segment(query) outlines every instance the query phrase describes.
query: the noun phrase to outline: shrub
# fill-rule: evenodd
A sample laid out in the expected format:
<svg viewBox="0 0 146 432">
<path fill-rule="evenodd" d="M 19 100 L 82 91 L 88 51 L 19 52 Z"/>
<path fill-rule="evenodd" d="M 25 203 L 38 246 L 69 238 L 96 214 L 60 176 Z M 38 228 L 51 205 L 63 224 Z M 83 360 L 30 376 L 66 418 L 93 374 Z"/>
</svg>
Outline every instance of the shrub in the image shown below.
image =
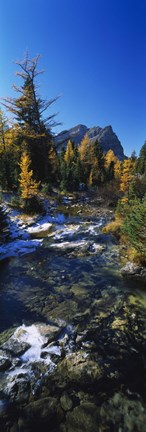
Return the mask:
<svg viewBox="0 0 146 432">
<path fill-rule="evenodd" d="M 50 184 L 49 183 L 45 183 L 42 185 L 41 192 L 46 195 L 47 195 L 51 193 L 52 192 L 52 188 Z"/>
<path fill-rule="evenodd" d="M 129 243 L 131 245 L 135 248 L 135 250 L 145 257 L 146 257 L 146 202 L 141 203 L 137 202 L 136 201 L 133 205 L 129 207 L 129 210 L 126 215 L 123 222 L 122 231 L 126 236 Z"/>
<path fill-rule="evenodd" d="M 8 232 L 8 226 L 6 218 L 5 212 L 2 207 L 1 205 L 0 207 L 0 241 L 4 239 L 7 236 Z"/>
<path fill-rule="evenodd" d="M 44 206 L 42 202 L 36 195 L 35 195 L 30 198 L 23 200 L 23 202 L 22 206 L 25 213 L 30 214 L 44 214 L 45 212 Z"/>
<path fill-rule="evenodd" d="M 111 233 L 117 237 L 119 239 L 121 231 L 121 221 L 118 219 L 115 220 L 109 223 L 104 227 L 103 226 L 102 232 L 105 233 Z"/>
<path fill-rule="evenodd" d="M 98 188 L 98 192 L 100 195 L 106 202 L 109 206 L 115 207 L 119 198 L 121 195 L 119 191 L 119 182 L 114 180 L 115 181 L 110 181 L 110 182 Z"/>
<path fill-rule="evenodd" d="M 11 198 L 10 205 L 11 207 L 18 208 L 20 207 L 20 199 L 19 195 L 15 195 Z"/>
</svg>

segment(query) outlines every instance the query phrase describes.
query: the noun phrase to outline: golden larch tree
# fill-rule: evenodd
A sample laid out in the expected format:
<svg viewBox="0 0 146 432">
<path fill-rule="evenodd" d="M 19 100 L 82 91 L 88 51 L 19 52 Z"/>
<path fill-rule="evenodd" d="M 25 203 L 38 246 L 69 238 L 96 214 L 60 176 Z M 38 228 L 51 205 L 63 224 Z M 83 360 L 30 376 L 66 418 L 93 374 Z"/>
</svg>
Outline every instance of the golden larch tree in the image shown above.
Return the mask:
<svg viewBox="0 0 146 432">
<path fill-rule="evenodd" d="M 68 164 L 70 163 L 73 157 L 74 152 L 73 150 L 73 146 L 71 140 L 69 140 L 67 144 L 67 145 L 64 157 L 65 162 Z"/>
<path fill-rule="evenodd" d="M 78 149 L 79 149 L 80 160 L 84 162 L 85 163 L 93 163 L 94 159 L 94 147 L 87 134 L 86 134 L 79 145 Z"/>
<path fill-rule="evenodd" d="M 121 161 L 117 158 L 117 159 L 114 165 L 114 173 L 115 179 L 120 179 L 121 175 L 121 171 L 122 165 Z"/>
<path fill-rule="evenodd" d="M 119 179 L 121 175 L 121 165 L 122 165 L 120 161 L 116 155 L 114 154 L 113 150 L 110 149 L 106 154 L 105 157 L 105 167 L 108 169 L 112 161 L 113 163 L 114 161 L 114 177 L 115 179 Z"/>
<path fill-rule="evenodd" d="M 20 170 L 19 180 L 21 195 L 22 199 L 28 199 L 37 194 L 39 185 L 40 183 L 35 181 L 33 178 L 33 170 L 30 169 L 31 161 L 29 156 L 27 152 L 23 152 L 20 163 L 20 167 L 21 171 Z"/>
<path fill-rule="evenodd" d="M 109 149 L 105 156 L 105 166 L 107 169 L 110 165 L 112 161 L 113 162 L 116 163 L 117 159 L 117 158 L 114 153 L 113 150 L 110 149 L 110 151 Z"/>
<path fill-rule="evenodd" d="M 123 168 L 121 178 L 120 186 L 120 190 L 125 193 L 127 192 L 129 195 L 129 190 L 130 184 L 133 179 L 134 175 L 133 177 L 134 162 L 130 159 L 125 159 L 123 163 Z"/>
</svg>

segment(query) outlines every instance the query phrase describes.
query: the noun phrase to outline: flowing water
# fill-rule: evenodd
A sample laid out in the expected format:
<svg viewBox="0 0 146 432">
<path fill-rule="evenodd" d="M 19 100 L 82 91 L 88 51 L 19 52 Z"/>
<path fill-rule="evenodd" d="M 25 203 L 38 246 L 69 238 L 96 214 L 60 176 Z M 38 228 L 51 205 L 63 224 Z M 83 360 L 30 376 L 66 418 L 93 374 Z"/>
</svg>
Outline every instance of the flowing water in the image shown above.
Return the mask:
<svg viewBox="0 0 146 432">
<path fill-rule="evenodd" d="M 106 212 L 101 215 L 85 213 L 79 209 L 75 212 L 64 209 L 64 213 L 59 213 L 45 221 L 41 227 L 41 222 L 30 227 L 27 231 L 32 240 L 39 241 L 35 250 L 22 251 L 16 252 L 1 262 L 0 277 L 0 372 L 1 376 L 0 393 L 0 423 L 2 431 L 16 431 L 29 432 L 38 430 L 42 427 L 44 431 L 84 432 L 105 431 L 145 431 L 146 417 L 145 408 L 146 396 L 145 389 L 146 353 L 146 318 L 145 299 L 141 298 L 134 286 L 124 281 L 120 273 L 119 247 L 115 239 L 109 235 L 102 234 L 102 227 L 106 222 Z"/>
</svg>

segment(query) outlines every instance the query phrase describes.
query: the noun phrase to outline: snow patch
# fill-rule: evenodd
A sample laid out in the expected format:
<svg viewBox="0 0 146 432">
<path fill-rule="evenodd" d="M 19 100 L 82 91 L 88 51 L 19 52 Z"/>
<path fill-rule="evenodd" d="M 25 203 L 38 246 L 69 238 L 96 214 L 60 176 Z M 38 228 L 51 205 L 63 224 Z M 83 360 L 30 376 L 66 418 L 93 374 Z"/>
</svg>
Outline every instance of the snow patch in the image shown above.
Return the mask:
<svg viewBox="0 0 146 432">
<path fill-rule="evenodd" d="M 79 232 L 80 226 L 78 225 L 70 225 L 68 226 L 66 225 L 60 229 L 54 236 L 54 240 L 55 239 L 57 240 L 67 236 L 72 237 L 78 230 Z"/>
<path fill-rule="evenodd" d="M 46 222 L 44 223 L 35 225 L 35 226 L 28 227 L 26 230 L 29 234 L 36 234 L 34 233 L 44 232 L 48 230 L 52 227 L 52 223 L 48 222 Z"/>
<path fill-rule="evenodd" d="M 68 242 L 68 241 L 60 243 L 53 243 L 49 246 L 54 247 L 68 249 L 83 247 L 83 246 L 87 245 L 87 241 L 85 240 L 79 240 L 81 241 Z"/>
</svg>

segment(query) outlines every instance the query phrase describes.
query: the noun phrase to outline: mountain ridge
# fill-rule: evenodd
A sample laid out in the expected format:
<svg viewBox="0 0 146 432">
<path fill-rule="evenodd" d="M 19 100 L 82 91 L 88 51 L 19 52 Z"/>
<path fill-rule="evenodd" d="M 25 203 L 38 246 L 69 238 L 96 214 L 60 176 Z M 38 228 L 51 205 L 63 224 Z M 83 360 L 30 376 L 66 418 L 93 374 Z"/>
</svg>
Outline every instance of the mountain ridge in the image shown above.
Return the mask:
<svg viewBox="0 0 146 432">
<path fill-rule="evenodd" d="M 124 158 L 124 152 L 121 143 L 116 134 L 113 130 L 111 125 L 105 126 L 106 127 L 102 128 L 99 126 L 94 126 L 90 128 L 89 129 L 86 125 L 80 124 L 79 124 L 67 130 L 64 130 L 57 134 L 54 139 L 56 145 L 59 151 L 64 147 L 65 147 L 68 141 L 68 140 L 72 140 L 77 147 L 84 137 L 86 133 L 88 134 L 89 138 L 93 143 L 97 140 L 100 144 L 104 152 L 106 152 L 110 149 L 114 151 L 115 155 L 121 160 L 125 159 Z"/>
</svg>

